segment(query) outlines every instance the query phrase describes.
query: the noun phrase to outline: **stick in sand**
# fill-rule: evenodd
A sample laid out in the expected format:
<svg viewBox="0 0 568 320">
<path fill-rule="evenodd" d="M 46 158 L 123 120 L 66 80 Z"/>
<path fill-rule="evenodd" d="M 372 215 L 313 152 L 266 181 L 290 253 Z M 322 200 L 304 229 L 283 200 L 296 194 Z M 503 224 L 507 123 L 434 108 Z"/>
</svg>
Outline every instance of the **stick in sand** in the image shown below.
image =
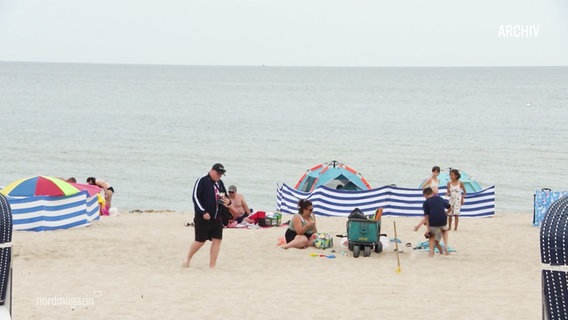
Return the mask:
<svg viewBox="0 0 568 320">
<path fill-rule="evenodd" d="M 398 245 L 398 241 L 395 241 L 395 245 L 397 260 L 397 267 L 396 272 L 399 273 L 401 272 L 400 264 L 399 253 Z M 396 239 L 398 239 L 397 235 L 396 226 L 396 221 L 393 221 L 394 227 L 395 240 Z"/>
</svg>

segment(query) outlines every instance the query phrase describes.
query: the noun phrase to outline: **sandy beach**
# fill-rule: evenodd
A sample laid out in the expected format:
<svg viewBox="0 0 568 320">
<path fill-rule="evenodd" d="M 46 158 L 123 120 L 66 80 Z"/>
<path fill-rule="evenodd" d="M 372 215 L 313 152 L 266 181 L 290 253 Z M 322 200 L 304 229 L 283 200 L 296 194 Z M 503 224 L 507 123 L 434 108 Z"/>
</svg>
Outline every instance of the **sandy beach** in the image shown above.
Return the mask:
<svg viewBox="0 0 568 320">
<path fill-rule="evenodd" d="M 448 256 L 428 257 L 427 253 L 404 246 L 409 241 L 413 246 L 425 240 L 422 231 L 411 231 L 420 218 L 383 217 L 381 232 L 393 238 L 393 220 L 397 223 L 398 237 L 402 242 L 400 257 L 401 272 L 397 273 L 397 262 L 394 244 L 381 253 L 355 259 L 336 237 L 334 247 L 336 258 L 314 257 L 309 254 L 331 254 L 331 250 L 305 249 L 281 249 L 275 245 L 285 231 L 284 227 L 256 229 L 226 229 L 217 268 L 213 270 L 208 269 L 209 243 L 197 253 L 189 270 L 180 267 L 194 236 L 194 229 L 184 225 L 192 219 L 193 214 L 176 212 L 138 213 L 121 212 L 119 216 L 102 218 L 88 227 L 39 233 L 31 232 L 14 232 L 14 257 L 13 318 L 18 319 L 362 319 L 535 319 L 541 316 L 539 229 L 531 227 L 532 216 L 525 214 L 498 213 L 494 218 L 462 219 L 459 231 L 450 233 L 449 244 L 458 251 Z M 344 233 L 346 218 L 330 218 L 318 217 L 318 230 L 336 235 Z"/>
</svg>

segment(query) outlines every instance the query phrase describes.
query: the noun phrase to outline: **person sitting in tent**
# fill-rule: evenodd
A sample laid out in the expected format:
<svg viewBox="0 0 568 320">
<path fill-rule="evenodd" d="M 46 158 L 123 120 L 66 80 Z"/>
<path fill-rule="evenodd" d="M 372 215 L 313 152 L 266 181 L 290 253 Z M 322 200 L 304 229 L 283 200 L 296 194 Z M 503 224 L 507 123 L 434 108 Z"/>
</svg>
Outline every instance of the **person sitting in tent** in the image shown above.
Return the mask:
<svg viewBox="0 0 568 320">
<path fill-rule="evenodd" d="M 231 185 L 228 189 L 228 197 L 231 201 L 231 204 L 228 208 L 233 218 L 229 221 L 229 226 L 240 223 L 249 215 L 250 210 L 243 196 L 237 193 L 237 189 L 235 185 Z"/>
<path fill-rule="evenodd" d="M 87 179 L 87 183 L 91 185 L 94 185 L 98 186 L 104 190 L 106 205 L 109 208 L 111 208 L 111 201 L 113 196 L 115 192 L 114 188 L 106 181 L 101 179 L 97 179 L 94 177 L 88 177 Z"/>
<path fill-rule="evenodd" d="M 438 194 L 439 185 L 439 181 L 438 176 L 439 175 L 441 170 L 439 166 L 434 166 L 432 169 L 432 175 L 424 181 L 422 185 L 421 184 L 421 189 L 426 189 L 424 188 L 430 187 L 436 195 L 437 194 Z"/>
<path fill-rule="evenodd" d="M 313 205 L 311 201 L 301 199 L 298 204 L 299 212 L 294 215 L 285 234 L 286 243 L 279 246 L 284 249 L 295 248 L 303 249 L 309 246 L 314 246 L 314 241 L 317 231 L 315 216 L 313 213 Z"/>
</svg>

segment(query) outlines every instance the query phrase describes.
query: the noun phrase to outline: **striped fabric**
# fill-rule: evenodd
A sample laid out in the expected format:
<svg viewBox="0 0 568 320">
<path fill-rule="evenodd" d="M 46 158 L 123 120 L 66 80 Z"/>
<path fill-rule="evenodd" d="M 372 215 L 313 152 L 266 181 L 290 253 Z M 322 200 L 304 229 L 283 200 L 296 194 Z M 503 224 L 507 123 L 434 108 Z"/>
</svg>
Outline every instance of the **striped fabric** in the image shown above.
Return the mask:
<svg viewBox="0 0 568 320">
<path fill-rule="evenodd" d="M 89 197 L 87 191 L 82 191 L 76 194 L 67 196 L 7 197 L 12 209 L 14 230 L 43 231 L 69 228 L 88 225 L 92 221 L 99 218 L 99 207 L 97 199 L 97 195 Z"/>
<path fill-rule="evenodd" d="M 552 203 L 543 219 L 540 232 L 541 261 L 543 265 L 542 275 L 543 307 L 543 319 L 568 319 L 568 211 L 568 196 L 564 196 Z"/>
<path fill-rule="evenodd" d="M 2 245 L 0 249 L 0 305 L 3 305 L 7 304 L 8 309 L 11 309 L 11 291 L 9 287 L 11 276 L 11 264 L 12 250 L 11 246 L 12 234 L 12 218 L 11 209 L 6 197 L 0 193 L 0 242 Z"/>
<path fill-rule="evenodd" d="M 421 189 L 400 188 L 392 186 L 385 186 L 371 190 L 355 191 L 342 191 L 320 186 L 310 193 L 297 191 L 288 185 L 284 184 L 277 188 L 277 210 L 283 213 L 292 214 L 297 212 L 297 204 L 300 199 L 310 199 L 314 205 L 314 212 L 319 215 L 326 216 L 347 216 L 354 208 L 358 208 L 367 215 L 372 215 L 378 207 L 383 207 L 383 215 L 398 216 L 423 216 L 422 205 L 424 201 Z M 468 194 L 462 207 L 460 216 L 473 217 L 487 217 L 495 214 L 495 187 L 491 186 L 479 192 Z M 439 189 L 440 194 L 445 194 L 446 186 Z"/>
</svg>

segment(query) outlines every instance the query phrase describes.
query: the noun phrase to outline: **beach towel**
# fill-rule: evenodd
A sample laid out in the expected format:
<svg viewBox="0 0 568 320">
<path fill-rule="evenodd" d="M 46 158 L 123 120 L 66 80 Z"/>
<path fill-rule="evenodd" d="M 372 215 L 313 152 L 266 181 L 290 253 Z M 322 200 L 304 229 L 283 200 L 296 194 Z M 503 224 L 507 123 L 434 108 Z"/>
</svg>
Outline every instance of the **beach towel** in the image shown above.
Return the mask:
<svg viewBox="0 0 568 320">
<path fill-rule="evenodd" d="M 412 249 L 416 250 L 427 251 L 429 250 L 429 242 L 427 241 L 419 243 L 417 246 L 416 246 Z M 447 247 L 448 252 L 456 252 L 458 251 L 451 247 Z M 439 253 L 439 251 L 436 247 L 434 250 L 435 253 Z M 445 244 L 441 242 L 440 245 L 445 248 Z"/>
</svg>

